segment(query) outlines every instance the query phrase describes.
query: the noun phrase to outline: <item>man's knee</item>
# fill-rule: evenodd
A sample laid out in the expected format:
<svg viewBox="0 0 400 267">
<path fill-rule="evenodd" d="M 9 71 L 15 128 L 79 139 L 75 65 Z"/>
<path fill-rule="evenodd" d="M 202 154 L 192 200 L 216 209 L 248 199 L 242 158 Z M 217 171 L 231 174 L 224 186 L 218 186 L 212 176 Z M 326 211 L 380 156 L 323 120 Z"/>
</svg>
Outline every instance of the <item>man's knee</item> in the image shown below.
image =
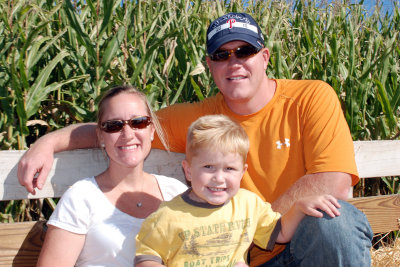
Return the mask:
<svg viewBox="0 0 400 267">
<path fill-rule="evenodd" d="M 339 200 L 341 206 L 339 216 L 333 218 L 325 213 L 324 214 L 323 218 L 319 218 L 310 216 L 306 216 L 300 224 L 297 233 L 299 232 L 308 233 L 314 236 L 317 235 L 323 236 L 327 235 L 329 240 L 337 240 L 339 237 L 342 242 L 347 240 L 352 241 L 349 239 L 360 237 L 372 240 L 372 236 L 373 234 L 367 219 L 363 213 L 354 206 L 347 202 Z"/>
<path fill-rule="evenodd" d="M 328 215 L 324 212 L 322 213 L 324 214 L 323 218 L 319 218 L 311 216 L 307 216 L 302 220 L 301 226 L 306 225 L 309 227 L 314 227 L 323 229 L 328 228 L 327 230 L 332 234 L 333 230 L 351 231 L 355 231 L 354 227 L 360 227 L 367 232 L 370 227 L 365 215 L 359 210 L 354 206 L 347 202 L 339 200 L 341 206 L 339 210 L 341 215 L 333 218 Z"/>
<path fill-rule="evenodd" d="M 340 263 L 349 261 L 357 255 L 358 262 L 365 262 L 367 266 L 370 260 L 369 255 L 369 249 L 371 245 L 372 236 L 372 232 L 368 222 L 364 214 L 352 205 L 344 201 L 340 201 L 341 206 L 340 210 L 340 216 L 332 218 L 326 214 L 321 218 L 306 216 L 300 224 L 290 244 L 292 253 L 294 253 L 295 257 L 306 264 L 313 262 L 331 262 L 327 266 L 344 266 Z M 324 266 L 318 264 L 315 266 Z"/>
</svg>

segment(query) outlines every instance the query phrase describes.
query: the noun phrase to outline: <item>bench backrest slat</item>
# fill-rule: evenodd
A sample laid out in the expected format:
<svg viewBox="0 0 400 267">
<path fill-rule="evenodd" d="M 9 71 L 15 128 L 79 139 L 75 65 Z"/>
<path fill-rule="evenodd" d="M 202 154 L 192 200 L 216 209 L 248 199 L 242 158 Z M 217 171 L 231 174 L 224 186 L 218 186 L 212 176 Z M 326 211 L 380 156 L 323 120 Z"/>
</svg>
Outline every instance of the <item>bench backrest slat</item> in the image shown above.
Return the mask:
<svg viewBox="0 0 400 267">
<path fill-rule="evenodd" d="M 390 176 L 400 176 L 400 140 L 384 140 L 379 141 L 354 141 L 355 158 L 359 175 L 360 177 L 365 178 L 377 177 Z"/>
<path fill-rule="evenodd" d="M 73 183 L 83 178 L 99 174 L 106 168 L 106 159 L 100 149 L 79 149 L 81 150 L 68 151 L 55 154 L 53 166 L 45 185 L 42 190 L 36 190 L 36 195 L 28 194 L 24 187 L 19 184 L 17 176 L 17 165 L 20 158 L 25 152 L 20 150 L 0 151 L 0 200 L 10 200 L 34 198 L 60 197 Z M 181 168 L 181 162 L 185 154 L 177 153 L 168 153 L 162 150 L 153 149 L 145 162 L 145 170 L 151 173 L 160 174 L 176 178 L 184 182 L 184 175 Z"/>
<path fill-rule="evenodd" d="M 106 168 L 106 164 L 105 157 L 99 149 L 84 149 L 57 153 L 55 156 L 54 164 L 43 190 L 37 192 L 35 196 L 28 194 L 24 188 L 19 185 L 17 177 L 17 165 L 20 158 L 25 151 L 0 151 L 0 200 L 6 200 L 32 198 L 60 197 L 66 189 L 76 181 L 82 178 L 98 174 Z M 395 176 L 400 175 L 400 141 L 358 141 L 354 142 L 356 162 L 360 177 L 366 178 L 370 177 L 391 176 Z M 168 153 L 161 150 L 153 149 L 145 163 L 145 167 L 146 171 L 178 178 L 184 182 L 184 177 L 180 163 L 184 156 L 182 153 Z"/>
</svg>

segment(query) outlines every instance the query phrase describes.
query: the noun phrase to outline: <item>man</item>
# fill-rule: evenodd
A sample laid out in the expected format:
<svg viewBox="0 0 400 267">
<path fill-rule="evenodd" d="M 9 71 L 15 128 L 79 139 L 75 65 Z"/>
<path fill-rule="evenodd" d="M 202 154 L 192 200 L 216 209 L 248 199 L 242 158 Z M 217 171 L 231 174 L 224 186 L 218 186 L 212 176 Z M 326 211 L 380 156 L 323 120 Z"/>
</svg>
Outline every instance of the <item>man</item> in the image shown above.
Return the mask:
<svg viewBox="0 0 400 267">
<path fill-rule="evenodd" d="M 274 210 L 285 213 L 295 200 L 301 197 L 319 194 L 330 194 L 341 200 L 346 200 L 350 186 L 358 183 L 352 140 L 336 94 L 329 85 L 321 81 L 274 80 L 267 77 L 266 72 L 270 57 L 269 50 L 264 47 L 264 38 L 258 25 L 250 15 L 242 13 L 229 13 L 213 21 L 207 30 L 207 63 L 220 93 L 199 103 L 177 104 L 161 110 L 157 113 L 166 132 L 172 151 L 185 152 L 186 134 L 188 126 L 200 116 L 210 114 L 224 114 L 238 121 L 248 134 L 251 144 L 247 161 L 248 169 L 243 178 L 241 186 L 254 192 L 271 203 Z M 333 219 L 317 220 L 312 217 L 307 217 L 303 220 L 291 242 L 287 245 L 276 246 L 272 252 L 265 251 L 253 246 L 249 253 L 250 265 L 277 266 L 331 266 L 370 266 L 369 249 L 371 245 L 372 233 L 365 216 L 353 206 L 343 201 L 340 210 L 341 216 Z M 40 188 L 50 168 L 54 152 L 71 149 L 95 146 L 94 125 L 74 125 L 52 133 L 38 140 L 20 161 L 18 175 L 20 182 L 32 193 L 36 185 Z M 156 139 L 152 147 L 162 148 L 161 143 Z M 40 172 L 37 181 L 32 182 L 35 172 Z"/>
</svg>

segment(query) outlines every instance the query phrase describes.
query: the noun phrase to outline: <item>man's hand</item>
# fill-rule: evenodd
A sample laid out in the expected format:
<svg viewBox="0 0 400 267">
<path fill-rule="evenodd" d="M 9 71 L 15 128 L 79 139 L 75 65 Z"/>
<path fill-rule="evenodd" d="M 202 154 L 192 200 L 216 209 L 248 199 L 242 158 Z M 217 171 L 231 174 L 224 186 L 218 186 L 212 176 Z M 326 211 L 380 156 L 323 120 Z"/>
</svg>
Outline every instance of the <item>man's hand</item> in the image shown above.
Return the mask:
<svg viewBox="0 0 400 267">
<path fill-rule="evenodd" d="M 43 186 L 51 169 L 54 158 L 54 153 L 69 150 L 84 148 L 92 148 L 97 146 L 96 131 L 96 123 L 82 123 L 80 124 L 74 124 L 48 134 L 38 139 L 24 155 L 19 162 L 17 175 L 20 184 L 26 188 L 28 192 L 35 194 L 35 188 L 42 189 Z"/>
<path fill-rule="evenodd" d="M 28 192 L 35 194 L 35 188 L 42 189 L 43 186 L 51 169 L 53 162 L 54 158 L 54 154 L 53 149 L 43 143 L 39 143 L 34 145 L 27 151 L 23 155 L 18 164 L 18 169 L 17 173 L 18 179 L 20 184 L 25 187 Z"/>
</svg>

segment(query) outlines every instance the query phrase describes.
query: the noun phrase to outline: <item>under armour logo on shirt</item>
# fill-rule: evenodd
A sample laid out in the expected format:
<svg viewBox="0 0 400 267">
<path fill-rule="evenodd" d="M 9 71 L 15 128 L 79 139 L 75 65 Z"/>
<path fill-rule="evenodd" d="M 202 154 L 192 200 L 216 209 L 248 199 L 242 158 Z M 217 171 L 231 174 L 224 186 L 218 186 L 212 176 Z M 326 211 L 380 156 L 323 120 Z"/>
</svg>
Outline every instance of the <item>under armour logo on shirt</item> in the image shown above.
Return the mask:
<svg viewBox="0 0 400 267">
<path fill-rule="evenodd" d="M 282 146 L 286 147 L 290 147 L 290 140 L 287 138 L 286 137 L 284 142 L 283 144 L 280 140 L 276 141 L 277 149 L 282 149 Z"/>
</svg>

